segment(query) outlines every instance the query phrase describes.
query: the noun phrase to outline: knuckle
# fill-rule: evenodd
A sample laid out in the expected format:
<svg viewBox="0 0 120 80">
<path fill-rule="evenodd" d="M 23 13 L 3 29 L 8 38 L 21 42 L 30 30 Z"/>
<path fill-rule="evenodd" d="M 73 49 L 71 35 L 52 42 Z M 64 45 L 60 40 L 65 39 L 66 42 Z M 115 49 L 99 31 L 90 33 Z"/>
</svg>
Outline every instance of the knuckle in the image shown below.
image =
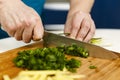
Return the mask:
<svg viewBox="0 0 120 80">
<path fill-rule="evenodd" d="M 75 13 L 78 15 L 85 16 L 87 14 L 85 12 L 79 11 Z"/>
<path fill-rule="evenodd" d="M 89 29 L 90 28 L 90 24 L 87 22 L 84 24 L 86 29 Z"/>
<path fill-rule="evenodd" d="M 79 25 L 74 25 L 74 30 L 79 30 Z"/>
<path fill-rule="evenodd" d="M 26 19 L 22 19 L 20 24 L 27 24 L 27 20 Z"/>
<path fill-rule="evenodd" d="M 84 16 L 81 12 L 77 12 L 73 15 L 77 18 L 82 18 L 80 17 Z"/>
<path fill-rule="evenodd" d="M 37 22 L 40 21 L 40 18 L 38 17 L 33 17 L 35 18 L 33 19 L 35 24 Z"/>
<path fill-rule="evenodd" d="M 31 26 L 32 25 L 32 21 L 31 20 L 28 20 L 24 21 L 24 28 L 27 28 Z"/>
<path fill-rule="evenodd" d="M 34 26 L 35 25 L 38 20 L 39 22 L 39 19 L 37 18 L 32 18 L 28 19 L 26 23 L 29 24 L 27 26 L 31 27 L 32 24 Z"/>
<path fill-rule="evenodd" d="M 23 23 L 17 23 L 17 29 L 19 29 L 24 26 Z"/>
<path fill-rule="evenodd" d="M 84 12 L 80 11 L 77 11 L 76 14 L 82 14 Z"/>
<path fill-rule="evenodd" d="M 16 26 L 15 25 L 7 24 L 8 31 L 11 32 L 15 31 L 16 30 Z"/>
<path fill-rule="evenodd" d="M 39 20 L 39 17 L 38 16 L 34 16 L 30 18 L 31 22 L 34 22 Z"/>
</svg>

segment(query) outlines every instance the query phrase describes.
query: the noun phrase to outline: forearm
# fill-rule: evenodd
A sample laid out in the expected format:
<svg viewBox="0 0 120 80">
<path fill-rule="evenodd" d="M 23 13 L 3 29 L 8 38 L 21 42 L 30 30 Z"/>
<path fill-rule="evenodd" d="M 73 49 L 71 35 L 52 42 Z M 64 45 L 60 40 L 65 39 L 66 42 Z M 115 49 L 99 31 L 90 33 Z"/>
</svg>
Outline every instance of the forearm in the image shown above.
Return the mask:
<svg viewBox="0 0 120 80">
<path fill-rule="evenodd" d="M 94 3 L 94 0 L 70 0 L 70 11 L 81 11 L 89 13 L 90 12 L 92 7 Z"/>
</svg>

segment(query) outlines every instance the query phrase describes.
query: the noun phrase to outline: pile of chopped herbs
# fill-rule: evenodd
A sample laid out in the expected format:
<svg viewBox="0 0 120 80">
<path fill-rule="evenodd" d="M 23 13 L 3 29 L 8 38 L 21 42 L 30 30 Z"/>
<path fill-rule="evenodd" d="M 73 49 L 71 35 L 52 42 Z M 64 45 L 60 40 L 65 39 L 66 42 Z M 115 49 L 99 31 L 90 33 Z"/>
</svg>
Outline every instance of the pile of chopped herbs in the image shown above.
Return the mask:
<svg viewBox="0 0 120 80">
<path fill-rule="evenodd" d="M 62 50 L 64 54 L 65 52 L 65 54 L 75 56 L 87 58 L 89 55 L 88 50 L 82 46 L 78 46 L 75 44 L 71 44 L 73 45 L 66 46 L 64 45 L 57 47 L 61 52 Z"/>
<path fill-rule="evenodd" d="M 78 68 L 79 68 L 81 64 L 81 61 L 73 58 L 69 59 L 68 60 L 65 56 L 65 54 L 74 56 L 85 57 L 85 58 L 88 57 L 88 51 L 86 50 L 82 47 L 78 47 L 78 46 L 74 44 L 70 46 L 65 46 L 65 45 L 57 47 L 47 48 L 39 48 L 32 50 L 26 50 L 18 52 L 18 56 L 14 59 L 14 62 L 16 66 L 22 68 L 26 68 L 30 70 L 63 70 L 65 67 L 68 71 L 75 72 L 77 67 Z"/>
</svg>

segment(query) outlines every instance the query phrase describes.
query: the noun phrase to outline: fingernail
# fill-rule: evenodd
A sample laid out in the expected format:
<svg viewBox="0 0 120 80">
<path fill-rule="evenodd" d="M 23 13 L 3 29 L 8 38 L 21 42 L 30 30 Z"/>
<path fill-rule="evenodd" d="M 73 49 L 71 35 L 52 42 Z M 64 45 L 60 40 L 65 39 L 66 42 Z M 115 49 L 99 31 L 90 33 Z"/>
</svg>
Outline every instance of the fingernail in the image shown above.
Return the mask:
<svg viewBox="0 0 120 80">
<path fill-rule="evenodd" d="M 83 41 L 83 39 L 81 38 L 76 38 L 78 39 L 76 40 Z"/>
<path fill-rule="evenodd" d="M 32 40 L 25 40 L 27 39 L 23 40 L 23 42 L 28 43 Z"/>
<path fill-rule="evenodd" d="M 64 33 L 65 36 L 69 36 L 71 34 L 69 33 Z"/>
<path fill-rule="evenodd" d="M 75 39 L 75 37 L 74 36 L 70 36 L 70 38 Z"/>
<path fill-rule="evenodd" d="M 33 41 L 37 41 L 41 40 L 42 37 L 38 36 L 40 37 L 36 36 L 33 36 Z"/>
</svg>

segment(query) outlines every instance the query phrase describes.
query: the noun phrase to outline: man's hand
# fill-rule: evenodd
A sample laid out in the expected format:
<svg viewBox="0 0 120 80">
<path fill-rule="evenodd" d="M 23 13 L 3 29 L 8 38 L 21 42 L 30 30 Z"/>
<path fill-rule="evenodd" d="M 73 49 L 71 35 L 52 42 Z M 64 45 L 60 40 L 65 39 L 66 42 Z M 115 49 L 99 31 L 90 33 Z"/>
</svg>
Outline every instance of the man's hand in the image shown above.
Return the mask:
<svg viewBox="0 0 120 80">
<path fill-rule="evenodd" d="M 95 25 L 89 13 L 86 13 L 84 12 L 79 11 L 75 13 L 70 14 L 72 13 L 69 12 L 66 23 L 64 31 L 66 33 L 70 33 L 69 37 L 82 41 L 87 42 L 92 38 L 95 32 Z"/>
<path fill-rule="evenodd" d="M 0 9 L 0 22 L 4 29 L 10 36 L 14 37 L 18 40 L 22 40 L 27 43 L 31 41 L 31 39 L 35 40 L 37 39 L 41 39 L 43 35 L 44 30 L 43 27 L 41 19 L 37 13 L 31 8 L 27 6 L 20 0 L 2 0 L 0 4 L 1 4 Z"/>
</svg>

